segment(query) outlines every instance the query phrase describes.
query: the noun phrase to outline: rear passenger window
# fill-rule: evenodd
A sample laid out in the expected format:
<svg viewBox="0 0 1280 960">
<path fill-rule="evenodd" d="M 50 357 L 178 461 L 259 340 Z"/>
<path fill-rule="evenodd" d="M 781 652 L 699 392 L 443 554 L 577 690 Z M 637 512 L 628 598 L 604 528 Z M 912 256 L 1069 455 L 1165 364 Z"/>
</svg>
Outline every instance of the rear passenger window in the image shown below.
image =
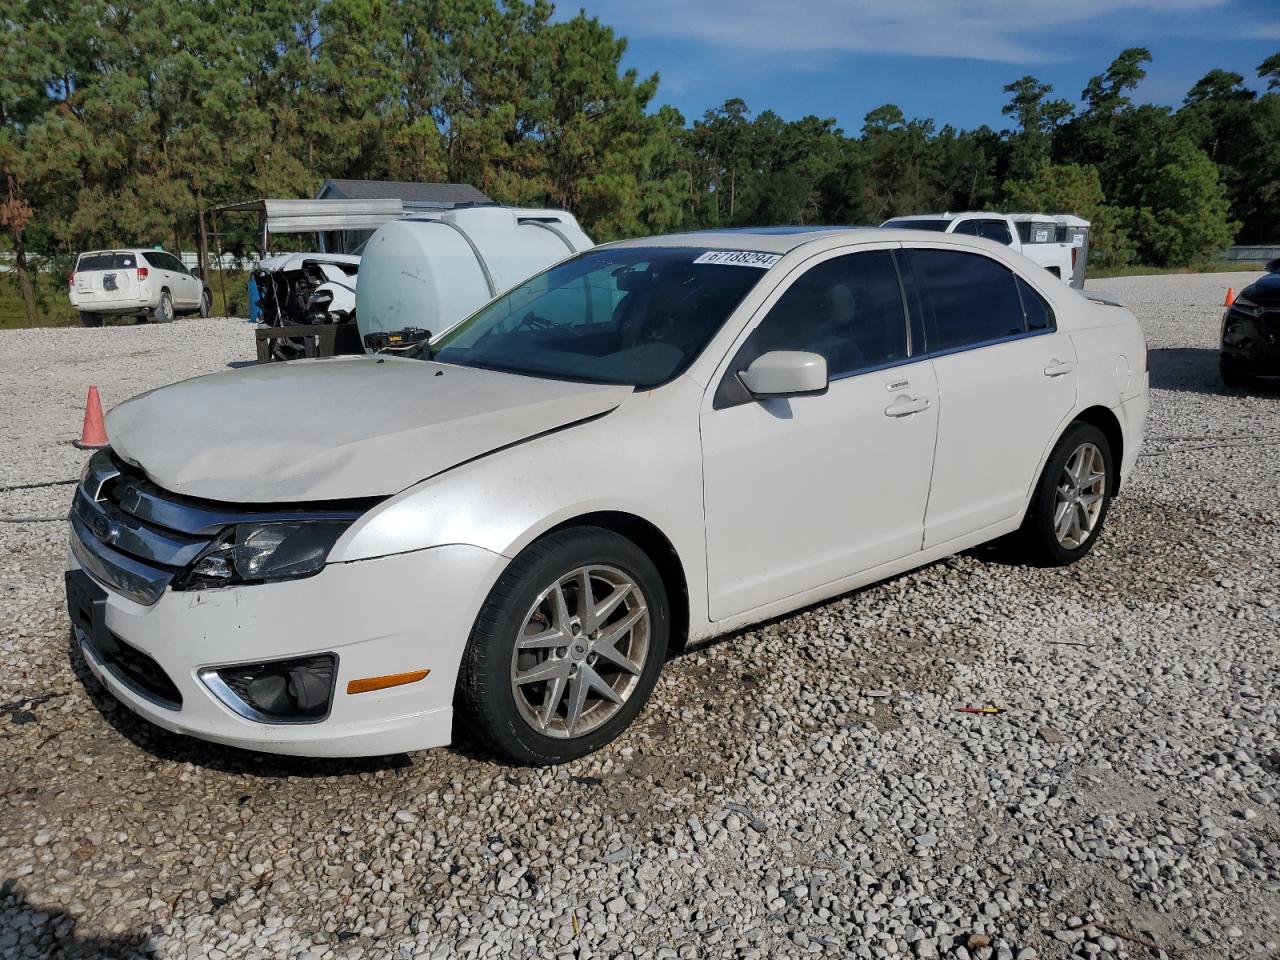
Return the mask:
<svg viewBox="0 0 1280 960">
<path fill-rule="evenodd" d="M 833 258 L 812 267 L 788 288 L 744 346 L 743 353 L 752 358 L 774 350 L 812 351 L 823 355 L 827 361 L 829 378 L 833 380 L 907 359 L 906 321 L 896 268 L 890 251 L 872 251 Z"/>
<path fill-rule="evenodd" d="M 998 220 L 977 221 L 977 235 L 1005 245 L 1010 245 L 1013 241 L 1006 222 Z"/>
<path fill-rule="evenodd" d="M 1031 332 L 1056 329 L 1056 323 L 1052 309 L 1047 302 L 1026 283 L 1021 277 L 1016 277 L 1016 283 L 1020 296 L 1026 321 L 1026 329 Z"/>
<path fill-rule="evenodd" d="M 929 339 L 930 352 L 954 350 L 995 341 L 1024 333 L 1026 329 L 1022 304 L 1014 273 L 995 261 L 977 254 L 955 251 L 917 249 L 909 251 L 918 281 L 924 287 L 931 309 L 933 323 Z"/>
</svg>

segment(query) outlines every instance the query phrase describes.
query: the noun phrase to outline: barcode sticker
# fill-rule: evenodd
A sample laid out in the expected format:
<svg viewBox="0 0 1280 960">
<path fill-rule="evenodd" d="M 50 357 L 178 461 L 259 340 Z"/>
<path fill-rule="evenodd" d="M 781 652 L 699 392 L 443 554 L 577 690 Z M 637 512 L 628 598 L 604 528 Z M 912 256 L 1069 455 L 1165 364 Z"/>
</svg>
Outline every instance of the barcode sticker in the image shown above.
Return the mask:
<svg viewBox="0 0 1280 960">
<path fill-rule="evenodd" d="M 748 251 L 717 250 L 705 252 L 692 261 L 696 264 L 705 264 L 743 266 L 768 269 L 774 265 L 781 259 L 781 255 L 760 252 Z"/>
</svg>

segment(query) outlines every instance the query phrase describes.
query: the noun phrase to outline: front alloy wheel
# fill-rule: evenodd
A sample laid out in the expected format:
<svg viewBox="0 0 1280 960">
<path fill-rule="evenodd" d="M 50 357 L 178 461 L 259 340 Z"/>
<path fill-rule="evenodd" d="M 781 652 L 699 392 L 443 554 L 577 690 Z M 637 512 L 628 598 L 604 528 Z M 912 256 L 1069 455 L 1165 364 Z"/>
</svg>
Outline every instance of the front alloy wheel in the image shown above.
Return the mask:
<svg viewBox="0 0 1280 960">
<path fill-rule="evenodd" d="M 558 764 L 593 752 L 617 737 L 641 711 L 652 690 L 665 659 L 670 627 L 667 595 L 661 576 L 650 557 L 633 542 L 610 530 L 584 526 L 552 532 L 520 552 L 498 580 L 477 617 L 460 669 L 456 700 L 459 713 L 486 742 L 520 764 Z"/>
<path fill-rule="evenodd" d="M 511 682 L 517 708 L 525 721 L 546 736 L 568 738 L 584 735 L 604 724 L 623 707 L 636 688 L 649 650 L 650 616 L 640 589 L 622 571 L 610 566 L 581 566 L 544 588 L 530 610 L 512 653 Z"/>
</svg>

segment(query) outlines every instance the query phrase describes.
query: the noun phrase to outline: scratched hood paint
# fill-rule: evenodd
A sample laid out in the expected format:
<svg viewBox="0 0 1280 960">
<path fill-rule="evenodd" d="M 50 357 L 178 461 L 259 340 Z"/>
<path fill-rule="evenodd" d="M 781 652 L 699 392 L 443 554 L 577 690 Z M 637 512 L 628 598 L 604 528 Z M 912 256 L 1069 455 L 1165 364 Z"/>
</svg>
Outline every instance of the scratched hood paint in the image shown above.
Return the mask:
<svg viewBox="0 0 1280 960">
<path fill-rule="evenodd" d="M 632 392 L 630 387 L 571 383 L 399 358 L 358 357 L 266 364 L 196 378 L 144 393 L 113 408 L 106 418 L 107 432 L 115 453 L 143 470 L 154 483 L 176 493 L 219 501 L 246 503 L 298 502 L 390 495 L 453 466 L 523 439 L 613 410 Z"/>
</svg>

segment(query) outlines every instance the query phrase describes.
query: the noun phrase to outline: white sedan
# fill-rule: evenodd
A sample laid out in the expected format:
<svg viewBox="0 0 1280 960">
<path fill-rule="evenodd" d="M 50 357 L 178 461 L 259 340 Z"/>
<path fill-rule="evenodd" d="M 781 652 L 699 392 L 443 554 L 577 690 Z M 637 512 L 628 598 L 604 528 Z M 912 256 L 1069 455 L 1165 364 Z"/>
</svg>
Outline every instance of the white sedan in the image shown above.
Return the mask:
<svg viewBox="0 0 1280 960">
<path fill-rule="evenodd" d="M 112 693 L 136 712 L 171 730 L 245 748 L 304 755 L 372 755 L 445 745 L 457 721 L 519 763 L 555 763 L 581 756 L 615 739 L 644 707 L 670 649 L 791 611 L 1000 537 L 1015 538 L 1029 563 L 1070 564 L 1089 552 L 1140 449 L 1148 403 L 1145 342 L 1133 315 L 1118 305 L 1090 301 L 1007 248 L 976 238 L 901 230 L 819 230 L 701 233 L 624 242 L 588 250 L 549 269 L 430 340 L 429 355 L 312 360 L 219 373 L 159 389 L 119 405 L 106 419 L 114 448 L 92 458 L 73 502 L 68 611 L 87 664 Z M 283 420 L 261 413 L 282 406 L 327 414 Z"/>
</svg>

